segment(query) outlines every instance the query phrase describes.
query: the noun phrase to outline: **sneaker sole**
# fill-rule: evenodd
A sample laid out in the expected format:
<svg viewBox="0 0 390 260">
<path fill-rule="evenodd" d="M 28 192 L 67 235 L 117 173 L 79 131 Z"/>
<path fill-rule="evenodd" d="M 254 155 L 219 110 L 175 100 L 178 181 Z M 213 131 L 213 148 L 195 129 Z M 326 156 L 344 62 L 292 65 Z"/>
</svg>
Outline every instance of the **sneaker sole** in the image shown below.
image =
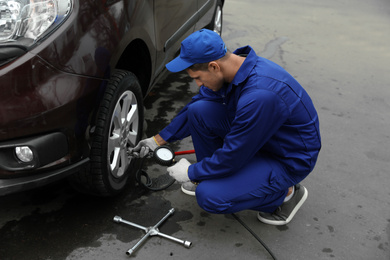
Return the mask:
<svg viewBox="0 0 390 260">
<path fill-rule="evenodd" d="M 196 196 L 195 191 L 190 191 L 183 188 L 183 186 L 181 186 L 181 188 L 182 192 L 186 194 L 191 196 L 195 196 L 195 194 Z"/>
<path fill-rule="evenodd" d="M 304 194 L 302 198 L 297 205 L 293 210 L 290 215 L 287 219 L 283 221 L 279 220 L 275 220 L 275 221 L 262 218 L 259 212 L 257 215 L 258 220 L 264 223 L 272 225 L 285 225 L 289 223 L 293 218 L 297 212 L 306 200 L 308 196 L 308 192 L 306 188 L 303 186 L 300 187 L 303 188 L 304 188 Z"/>
</svg>

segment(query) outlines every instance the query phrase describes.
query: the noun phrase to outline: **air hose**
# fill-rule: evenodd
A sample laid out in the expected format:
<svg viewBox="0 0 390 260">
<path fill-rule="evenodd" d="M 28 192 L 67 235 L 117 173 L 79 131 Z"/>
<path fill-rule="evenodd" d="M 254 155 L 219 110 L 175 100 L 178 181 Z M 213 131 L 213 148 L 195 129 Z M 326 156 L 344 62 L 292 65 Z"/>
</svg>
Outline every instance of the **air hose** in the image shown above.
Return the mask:
<svg viewBox="0 0 390 260">
<path fill-rule="evenodd" d="M 145 158 L 153 158 L 159 165 L 166 166 L 171 166 L 175 162 L 174 160 L 176 155 L 194 154 L 196 150 L 191 150 L 175 152 L 168 146 L 160 146 L 146 156 L 141 159 L 140 167 L 136 174 L 136 179 L 139 184 L 144 188 L 148 190 L 155 191 L 160 191 L 165 189 L 169 187 L 174 183 L 175 183 L 175 179 L 170 178 L 166 177 L 167 183 L 161 184 L 157 183 L 159 180 L 161 183 L 161 177 L 158 181 L 154 180 L 154 182 L 150 177 L 146 172 L 147 171 L 142 170 Z M 142 177 L 145 177 L 145 182 L 142 182 Z"/>
<path fill-rule="evenodd" d="M 278 260 L 277 259 L 272 252 L 264 242 L 258 237 L 256 233 L 247 226 L 235 213 L 230 214 L 244 227 L 248 230 L 247 231 L 251 233 L 260 244 L 264 247 L 274 260 Z"/>
<path fill-rule="evenodd" d="M 141 158 L 141 164 L 140 168 L 137 172 L 135 176 L 138 183 L 144 188 L 151 191 L 160 191 L 166 189 L 175 183 L 175 179 L 171 179 L 167 184 L 160 186 L 156 187 L 155 183 L 150 177 L 145 170 L 142 169 L 145 157 L 143 158 Z M 145 182 L 142 181 L 142 177 L 144 177 L 145 181 Z"/>
</svg>

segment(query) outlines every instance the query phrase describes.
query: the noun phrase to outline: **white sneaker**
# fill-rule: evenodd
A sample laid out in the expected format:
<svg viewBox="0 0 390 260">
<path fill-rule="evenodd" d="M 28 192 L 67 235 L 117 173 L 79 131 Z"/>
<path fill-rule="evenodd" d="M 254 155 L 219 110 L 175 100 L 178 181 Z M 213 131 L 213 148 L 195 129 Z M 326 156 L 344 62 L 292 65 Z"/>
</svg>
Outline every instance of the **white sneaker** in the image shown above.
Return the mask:
<svg viewBox="0 0 390 260">
<path fill-rule="evenodd" d="M 260 221 L 267 224 L 274 225 L 285 225 L 289 223 L 306 200 L 308 196 L 308 191 L 303 185 L 297 184 L 295 188 L 294 194 L 290 200 L 286 202 L 283 202 L 281 206 L 280 206 L 272 213 L 258 212 L 257 216 Z"/>
<path fill-rule="evenodd" d="M 181 189 L 183 192 L 184 193 L 191 196 L 195 196 L 195 192 L 197 187 L 197 185 L 191 182 L 184 182 L 186 183 L 182 183 L 181 188 Z"/>
</svg>

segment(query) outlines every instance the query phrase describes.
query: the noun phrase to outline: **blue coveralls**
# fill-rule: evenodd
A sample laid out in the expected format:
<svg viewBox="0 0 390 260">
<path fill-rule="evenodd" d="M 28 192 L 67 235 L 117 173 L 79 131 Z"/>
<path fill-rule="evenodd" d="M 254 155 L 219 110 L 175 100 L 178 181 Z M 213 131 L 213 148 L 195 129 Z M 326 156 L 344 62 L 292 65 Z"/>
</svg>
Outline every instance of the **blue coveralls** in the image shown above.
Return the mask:
<svg viewBox="0 0 390 260">
<path fill-rule="evenodd" d="M 310 97 L 297 81 L 281 67 L 271 61 L 257 56 L 255 52 L 249 45 L 238 49 L 233 53 L 247 57 L 230 84 L 225 84 L 217 93 L 201 85 L 198 95 L 194 96 L 191 102 L 185 106 L 169 125 L 160 132 L 161 137 L 168 142 L 179 140 L 191 135 L 196 153 L 197 163 L 191 165 L 188 170 L 189 178 L 193 181 L 200 182 L 195 193 L 199 206 L 208 212 L 226 214 L 248 209 L 266 212 L 272 212 L 281 205 L 290 187 L 302 181 L 314 168 L 321 145 L 318 116 Z"/>
</svg>

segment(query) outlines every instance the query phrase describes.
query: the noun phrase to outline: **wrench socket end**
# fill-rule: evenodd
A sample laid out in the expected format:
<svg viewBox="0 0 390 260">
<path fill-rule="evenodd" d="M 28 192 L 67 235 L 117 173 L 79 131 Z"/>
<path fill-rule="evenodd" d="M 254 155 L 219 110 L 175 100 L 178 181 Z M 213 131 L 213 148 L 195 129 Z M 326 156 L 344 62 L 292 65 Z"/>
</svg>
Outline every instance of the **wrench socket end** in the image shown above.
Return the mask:
<svg viewBox="0 0 390 260">
<path fill-rule="evenodd" d="M 188 241 L 184 241 L 183 245 L 187 248 L 190 248 L 192 244 L 192 242 Z"/>
<path fill-rule="evenodd" d="M 122 222 L 122 218 L 119 216 L 115 216 L 113 219 L 113 221 L 117 223 L 121 223 Z"/>
</svg>

